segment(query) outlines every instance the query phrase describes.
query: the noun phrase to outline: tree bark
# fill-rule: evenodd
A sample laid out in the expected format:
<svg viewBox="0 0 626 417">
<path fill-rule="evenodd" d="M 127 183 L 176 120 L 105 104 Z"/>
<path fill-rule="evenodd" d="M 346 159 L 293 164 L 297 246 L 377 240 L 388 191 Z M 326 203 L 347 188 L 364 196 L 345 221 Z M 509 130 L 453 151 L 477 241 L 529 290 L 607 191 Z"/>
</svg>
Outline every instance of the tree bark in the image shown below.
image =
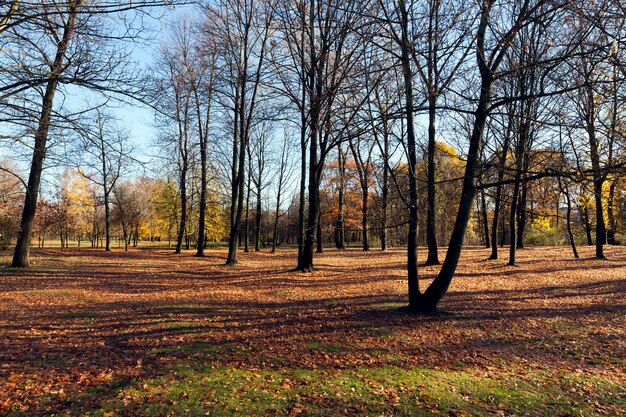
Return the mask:
<svg viewBox="0 0 626 417">
<path fill-rule="evenodd" d="M 476 191 L 476 180 L 479 168 L 479 156 L 482 145 L 483 132 L 489 112 L 489 104 L 491 100 L 491 90 L 493 82 L 493 74 L 494 70 L 487 61 L 484 52 L 485 38 L 489 21 L 489 16 L 492 4 L 491 2 L 483 2 L 480 21 L 476 36 L 477 60 L 481 78 L 481 91 L 474 117 L 474 121 L 467 154 L 467 159 L 458 211 L 445 259 L 439 273 L 421 297 L 417 299 L 415 304 L 410 304 L 410 308 L 415 311 L 425 313 L 430 313 L 435 311 L 439 302 L 447 291 L 454 275 L 459 261 Z"/>
<path fill-rule="evenodd" d="M 569 239 L 573 254 L 575 259 L 579 259 L 579 254 L 578 254 L 571 226 L 571 213 L 572 209 L 571 200 L 568 190 L 563 187 L 562 183 L 559 177 L 559 184 L 561 192 L 565 195 L 566 199 L 567 207 L 566 217 L 567 229 Z"/>
<path fill-rule="evenodd" d="M 425 265 L 439 265 L 436 231 L 435 182 L 435 176 L 436 128 L 436 103 L 435 94 L 432 90 L 429 95 L 429 113 L 427 171 L 427 220 L 426 224 L 427 228 L 426 232 L 427 236 L 428 256 Z"/>
<path fill-rule="evenodd" d="M 320 118 L 323 83 L 322 76 L 322 68 L 315 54 L 315 1 L 311 0 L 309 12 L 309 29 L 311 33 L 310 37 L 311 45 L 309 45 L 310 51 L 310 67 L 309 82 L 311 94 L 310 95 L 309 130 L 309 159 L 308 174 L 309 186 L 308 193 L 309 197 L 308 202 L 308 216 L 302 253 L 298 262 L 299 269 L 304 272 L 312 272 L 314 267 L 313 263 L 315 239 L 320 213 L 319 198 L 319 182 L 321 175 L 318 158 L 318 136 L 320 132 Z"/>
<path fill-rule="evenodd" d="M 184 160 L 180 176 L 179 189 L 180 187 L 181 209 L 181 214 L 179 227 L 177 235 L 177 242 L 175 250 L 175 254 L 180 254 L 182 251 L 183 242 L 186 230 L 187 214 L 187 186 L 186 182 L 187 168 L 187 164 Z"/>
<path fill-rule="evenodd" d="M 607 244 L 612 245 L 616 245 L 615 235 L 616 233 L 615 221 L 614 206 L 615 193 L 617 181 L 613 180 L 610 185 L 608 197 L 607 202 L 607 219 L 608 225 L 606 233 L 607 239 Z"/>
<path fill-rule="evenodd" d="M 252 175 L 251 164 L 251 157 L 249 154 L 248 161 L 249 166 L 247 178 L 246 197 L 245 203 L 246 207 L 245 211 L 244 232 L 244 252 L 249 253 L 250 232 L 250 207 L 251 185 L 251 179 Z"/>
<path fill-rule="evenodd" d="M 485 191 L 481 189 L 481 208 L 484 232 L 485 246 L 487 249 L 491 247 L 489 233 L 488 215 L 487 211 L 486 202 Z"/>
<path fill-rule="evenodd" d="M 416 174 L 417 161 L 414 119 L 413 84 L 413 77 L 410 54 L 411 46 L 408 32 L 409 18 L 405 2 L 399 0 L 401 32 L 401 65 L 404 84 L 406 125 L 407 129 L 407 147 L 409 163 L 409 225 L 407 237 L 407 278 L 409 305 L 410 309 L 419 310 L 422 306 L 422 296 L 419 289 L 417 249 L 418 237 L 418 211 L 417 204 L 418 198 Z"/>
<path fill-rule="evenodd" d="M 515 266 L 516 262 L 516 215 L 518 207 L 518 200 L 519 196 L 520 184 L 521 172 L 518 170 L 516 174 L 513 193 L 510 208 L 509 226 L 510 230 L 510 246 L 508 266 Z"/>
<path fill-rule="evenodd" d="M 528 189 L 526 180 L 522 185 L 517 211 L 517 220 L 518 224 L 517 226 L 516 245 L 517 249 L 524 249 L 524 233 L 527 222 L 526 204 L 527 202 L 527 193 Z"/>
<path fill-rule="evenodd" d="M 363 251 L 369 251 L 370 247 L 369 245 L 368 222 L 368 209 L 369 191 L 367 185 L 362 188 L 362 243 Z"/>
<path fill-rule="evenodd" d="M 584 206 L 586 207 L 581 208 L 581 216 L 583 219 L 585 230 L 587 242 L 588 247 L 589 246 L 593 246 L 593 242 L 591 232 L 591 225 L 589 217 L 589 212 L 588 207 Z"/>
<path fill-rule="evenodd" d="M 384 126 L 384 135 L 383 156 L 384 160 L 382 190 L 382 210 L 381 233 L 380 237 L 381 241 L 381 250 L 386 251 L 388 246 L 387 237 L 388 236 L 387 229 L 388 205 L 389 174 L 389 139 L 387 130 Z M 386 126 L 386 121 L 383 121 L 384 125 Z"/>
<path fill-rule="evenodd" d="M 345 177 L 345 161 L 341 144 L 338 144 L 338 164 L 339 178 L 338 201 L 338 210 L 335 231 L 335 245 L 337 249 L 345 249 L 345 234 L 344 211 L 344 199 Z"/>
<path fill-rule="evenodd" d="M 260 177 L 261 173 L 259 171 L 259 177 L 257 185 L 256 205 L 255 216 L 256 229 L 255 230 L 255 252 L 261 251 L 259 246 L 261 235 L 262 206 L 261 197 L 262 186 Z"/>
<path fill-rule="evenodd" d="M 509 121 L 502 148 L 499 158 L 498 174 L 497 178 L 498 184 L 496 188 L 496 191 L 494 203 L 494 214 L 492 226 L 491 251 L 489 260 L 498 260 L 498 234 L 500 215 L 502 203 L 502 191 L 503 187 L 501 183 L 504 179 L 507 157 L 512 134 L 512 124 L 513 114 L 512 109 L 509 109 Z M 504 235 L 504 229 L 502 226 L 502 235 Z"/>
<path fill-rule="evenodd" d="M 67 20 L 64 24 L 63 35 L 57 46 L 57 49 L 42 102 L 42 108 L 39 119 L 38 127 L 35 134 L 35 140 L 31 165 L 17 241 L 12 262 L 12 267 L 30 267 L 30 241 L 33 230 L 42 172 L 46 151 L 46 146 L 50 127 L 55 95 L 61 75 L 64 70 L 65 55 L 74 32 L 77 13 L 83 1 L 77 0 L 69 3 Z"/>
</svg>

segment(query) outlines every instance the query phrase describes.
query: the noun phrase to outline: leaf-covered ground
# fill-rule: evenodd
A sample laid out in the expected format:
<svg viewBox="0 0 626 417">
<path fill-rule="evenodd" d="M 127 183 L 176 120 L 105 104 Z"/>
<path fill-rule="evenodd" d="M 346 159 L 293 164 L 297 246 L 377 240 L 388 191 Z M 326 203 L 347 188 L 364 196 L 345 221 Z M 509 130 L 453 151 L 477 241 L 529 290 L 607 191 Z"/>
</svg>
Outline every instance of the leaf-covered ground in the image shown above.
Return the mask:
<svg viewBox="0 0 626 417">
<path fill-rule="evenodd" d="M 319 270 L 311 274 L 292 273 L 295 252 L 242 254 L 239 267 L 223 267 L 225 251 L 212 249 L 204 260 L 159 249 L 108 253 L 87 249 L 35 251 L 31 270 L 11 270 L 6 251 L 0 261 L 0 415 L 97 415 L 101 416 L 182 415 L 424 415 L 615 416 L 626 415 L 626 248 L 607 248 L 608 261 L 592 260 L 592 248 L 581 248 L 584 260 L 572 260 L 568 248 L 533 248 L 520 251 L 518 267 L 507 267 L 505 261 L 484 261 L 489 253 L 483 249 L 467 249 L 439 316 L 416 316 L 405 313 L 404 253 L 400 251 L 362 253 L 358 251 L 329 252 L 316 258 Z M 423 289 L 437 268 L 420 268 Z"/>
</svg>

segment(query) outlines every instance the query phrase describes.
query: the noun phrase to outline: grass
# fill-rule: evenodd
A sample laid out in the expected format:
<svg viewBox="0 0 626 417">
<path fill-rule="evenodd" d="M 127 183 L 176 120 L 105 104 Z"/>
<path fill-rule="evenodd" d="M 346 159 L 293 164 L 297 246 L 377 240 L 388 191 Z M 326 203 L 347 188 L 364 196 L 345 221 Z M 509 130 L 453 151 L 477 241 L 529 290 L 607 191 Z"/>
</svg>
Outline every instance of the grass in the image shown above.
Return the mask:
<svg viewBox="0 0 626 417">
<path fill-rule="evenodd" d="M 164 404 L 173 415 L 206 415 L 231 416 L 244 414 L 254 416 L 269 415 L 286 415 L 320 416 L 353 414 L 411 416 L 454 415 L 490 416 L 494 414 L 528 416 L 576 415 L 595 416 L 606 415 L 603 411 L 599 411 L 580 394 L 592 389 L 599 393 L 595 401 L 625 408 L 624 387 L 608 381 L 581 379 L 574 374 L 563 373 L 555 381 L 554 376 L 543 373 L 531 373 L 524 379 L 505 373 L 487 377 L 478 372 L 423 369 L 405 369 L 396 367 L 362 368 L 343 370 L 330 369 L 255 370 L 187 364 L 179 364 L 164 376 L 143 381 L 125 388 L 93 415 L 101 415 L 118 410 L 125 410 L 126 415 L 163 416 Z"/>
</svg>

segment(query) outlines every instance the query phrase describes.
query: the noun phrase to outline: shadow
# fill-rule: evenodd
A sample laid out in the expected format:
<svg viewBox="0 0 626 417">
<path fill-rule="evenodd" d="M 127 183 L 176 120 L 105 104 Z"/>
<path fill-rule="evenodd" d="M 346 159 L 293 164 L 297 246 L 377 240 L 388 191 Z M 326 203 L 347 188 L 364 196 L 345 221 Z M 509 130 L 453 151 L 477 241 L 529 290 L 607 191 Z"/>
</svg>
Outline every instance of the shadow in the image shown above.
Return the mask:
<svg viewBox="0 0 626 417">
<path fill-rule="evenodd" d="M 407 311 L 402 267 L 400 254 L 360 255 L 357 265 L 375 258 L 377 262 L 361 269 L 342 262 L 359 252 L 336 252 L 318 262 L 323 270 L 307 274 L 288 271 L 294 255 L 290 250 L 271 256 L 279 262 L 261 264 L 264 254 L 247 257 L 252 266 L 226 268 L 188 254 L 183 257 L 161 251 L 114 252 L 110 255 L 87 250 L 68 255 L 58 250 L 37 251 L 37 267 L 30 270 L 0 271 L 0 388 L 15 398 L 18 391 L 29 401 L 31 415 L 54 412 L 76 414 L 95 409 L 130 385 L 171 371 L 178 362 L 243 369 L 353 369 L 387 367 L 452 367 L 458 360 L 482 370 L 504 358 L 521 366 L 556 366 L 593 372 L 587 362 L 596 356 L 626 358 L 626 345 L 621 334 L 626 318 L 626 275 L 608 277 L 591 273 L 583 278 L 527 281 L 517 278 L 538 274 L 568 276 L 580 267 L 567 261 L 547 265 L 539 260 L 521 258 L 521 267 L 514 270 L 499 266 L 480 272 L 470 270 L 485 250 L 474 250 L 472 263 L 461 268 L 437 315 L 416 315 Z M 13 375 L 26 375 L 35 385 L 48 386 L 53 380 L 73 401 L 60 398 L 44 400 L 10 381 Z M 616 261 L 602 263 L 601 270 L 614 271 L 624 267 L 623 256 Z M 435 276 L 436 268 L 422 275 L 420 283 Z M 496 275 L 498 282 L 510 284 L 503 288 L 493 288 Z M 576 356 L 569 349 L 571 338 L 576 341 Z M 222 259 L 220 253 L 209 255 L 214 259 Z"/>
</svg>

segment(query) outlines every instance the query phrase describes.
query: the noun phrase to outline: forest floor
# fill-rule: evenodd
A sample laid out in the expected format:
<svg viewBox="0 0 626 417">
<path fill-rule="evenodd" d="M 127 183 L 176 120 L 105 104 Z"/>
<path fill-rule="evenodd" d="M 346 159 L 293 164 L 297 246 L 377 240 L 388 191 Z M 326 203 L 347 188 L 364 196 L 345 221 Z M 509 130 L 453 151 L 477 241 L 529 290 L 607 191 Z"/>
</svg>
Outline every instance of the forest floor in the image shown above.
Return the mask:
<svg viewBox="0 0 626 417">
<path fill-rule="evenodd" d="M 592 260 L 593 248 L 581 247 L 582 260 L 574 260 L 566 246 L 520 250 L 518 267 L 506 267 L 506 261 L 486 261 L 488 250 L 475 248 L 465 250 L 457 275 L 441 305 L 440 315 L 418 316 L 405 313 L 406 293 L 404 252 L 330 251 L 316 258 L 318 270 L 311 274 L 293 273 L 295 250 L 241 254 L 238 267 L 224 267 L 224 249 L 210 250 L 206 259 L 156 249 L 106 252 L 91 249 L 35 250 L 31 270 L 9 269 L 9 252 L 0 253 L 0 415 L 152 416 L 181 415 L 308 415 L 577 416 L 626 415 L 626 247 L 608 247 L 606 261 Z M 437 267 L 424 267 L 420 269 L 422 290 L 437 271 Z"/>
</svg>

